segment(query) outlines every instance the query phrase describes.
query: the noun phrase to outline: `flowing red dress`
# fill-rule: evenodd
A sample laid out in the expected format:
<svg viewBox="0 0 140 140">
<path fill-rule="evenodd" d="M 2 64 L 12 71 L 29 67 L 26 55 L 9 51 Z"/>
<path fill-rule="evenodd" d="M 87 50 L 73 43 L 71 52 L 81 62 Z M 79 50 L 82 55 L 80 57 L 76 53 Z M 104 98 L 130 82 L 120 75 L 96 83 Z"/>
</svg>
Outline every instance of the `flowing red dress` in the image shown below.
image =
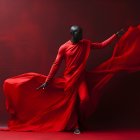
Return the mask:
<svg viewBox="0 0 140 140">
<path fill-rule="evenodd" d="M 4 91 L 6 98 L 6 106 L 8 111 L 11 115 L 8 125 L 10 130 L 23 131 L 58 131 L 71 130 L 77 127 L 78 116 L 76 107 L 77 105 L 78 92 L 78 88 L 82 81 L 86 81 L 89 92 L 89 101 L 87 105 L 87 113 L 88 115 L 94 111 L 99 102 L 100 96 L 101 96 L 100 91 L 117 72 L 124 70 L 130 72 L 132 72 L 140 70 L 140 64 L 138 59 L 140 54 L 140 47 L 139 49 L 140 41 L 140 27 L 130 27 L 124 36 L 120 39 L 115 47 L 112 57 L 107 61 L 95 69 L 89 72 L 85 72 L 85 65 L 89 54 L 92 48 L 103 48 L 116 39 L 116 35 L 111 36 L 110 38 L 105 41 L 101 43 L 93 43 L 88 40 L 82 40 L 78 43 L 74 44 L 70 41 L 67 42 L 59 48 L 58 54 L 47 77 L 43 75 L 35 73 L 27 73 L 10 78 L 4 81 Z M 65 68 L 63 77 L 53 78 L 60 65 L 60 63 L 64 58 L 66 66 Z M 51 81 L 49 85 L 45 90 L 36 91 L 36 87 L 40 86 L 45 80 Z"/>
</svg>

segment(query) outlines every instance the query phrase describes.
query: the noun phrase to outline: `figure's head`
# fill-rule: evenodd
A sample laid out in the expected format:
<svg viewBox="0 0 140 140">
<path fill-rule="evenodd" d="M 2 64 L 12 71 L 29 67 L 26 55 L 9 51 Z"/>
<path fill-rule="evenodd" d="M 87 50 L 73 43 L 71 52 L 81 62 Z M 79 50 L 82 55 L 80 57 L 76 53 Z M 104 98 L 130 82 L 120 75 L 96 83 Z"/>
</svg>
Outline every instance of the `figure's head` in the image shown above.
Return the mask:
<svg viewBox="0 0 140 140">
<path fill-rule="evenodd" d="M 83 37 L 83 33 L 82 28 L 76 25 L 73 25 L 72 27 L 71 25 L 70 32 L 72 36 L 72 42 L 74 43 L 78 43 Z"/>
</svg>

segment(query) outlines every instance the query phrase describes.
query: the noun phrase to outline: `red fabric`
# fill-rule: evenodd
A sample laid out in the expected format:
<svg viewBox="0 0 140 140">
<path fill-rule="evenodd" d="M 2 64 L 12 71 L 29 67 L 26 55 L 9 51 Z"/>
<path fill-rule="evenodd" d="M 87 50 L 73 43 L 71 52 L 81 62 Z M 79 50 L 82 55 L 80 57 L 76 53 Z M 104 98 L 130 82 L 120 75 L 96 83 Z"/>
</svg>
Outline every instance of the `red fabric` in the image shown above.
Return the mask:
<svg viewBox="0 0 140 140">
<path fill-rule="evenodd" d="M 111 58 L 100 65 L 88 73 L 87 74 L 87 78 L 86 78 L 89 84 L 93 83 L 92 84 L 93 86 L 91 93 L 95 93 L 90 95 L 93 97 L 92 98 L 93 107 L 94 107 L 93 111 L 95 111 L 98 105 L 100 98 L 102 94 L 101 90 L 103 90 L 103 89 L 116 74 L 123 71 L 124 72 L 130 73 L 140 71 L 140 25 L 136 27 L 129 27 L 128 31 L 122 36 L 115 46 L 113 54 Z"/>
<path fill-rule="evenodd" d="M 60 47 L 58 54 L 49 74 L 47 78 L 43 75 L 35 73 L 28 73 L 24 74 L 11 78 L 7 79 L 4 84 L 4 90 L 6 97 L 6 105 L 8 112 L 12 115 L 8 125 L 10 130 L 27 131 L 57 131 L 70 130 L 77 127 L 77 118 L 78 120 L 77 111 L 77 99 L 80 98 L 80 100 L 84 101 L 84 106 L 81 106 L 81 113 L 83 110 L 85 117 L 94 112 L 99 102 L 100 96 L 101 96 L 100 91 L 117 72 L 124 70 L 130 72 L 138 71 L 140 66 L 139 62 L 139 56 L 140 34 L 139 27 L 130 27 L 126 33 L 120 40 L 115 47 L 113 55 L 109 60 L 102 64 L 98 67 L 90 72 L 85 72 L 85 66 L 88 56 L 90 52 L 91 48 L 103 48 L 114 40 L 115 40 L 116 36 L 114 35 L 103 43 L 93 43 L 88 40 L 82 40 L 77 44 L 72 44 L 70 40 Z M 63 59 L 65 59 L 66 66 L 63 78 L 53 78 Z M 45 91 L 41 90 L 36 92 L 36 87 L 37 87 L 46 80 L 50 81 L 49 85 Z"/>
</svg>

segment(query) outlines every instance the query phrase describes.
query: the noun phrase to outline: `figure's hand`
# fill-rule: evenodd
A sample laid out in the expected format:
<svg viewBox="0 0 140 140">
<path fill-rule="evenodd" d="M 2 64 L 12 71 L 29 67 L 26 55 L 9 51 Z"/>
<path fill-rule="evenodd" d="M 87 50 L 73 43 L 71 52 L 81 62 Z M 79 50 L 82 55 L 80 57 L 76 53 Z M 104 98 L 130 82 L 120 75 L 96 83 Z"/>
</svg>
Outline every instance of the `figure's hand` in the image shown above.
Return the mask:
<svg viewBox="0 0 140 140">
<path fill-rule="evenodd" d="M 45 89 L 47 87 L 48 83 L 49 82 L 45 82 L 42 84 L 37 88 L 36 89 L 36 90 Z"/>
<path fill-rule="evenodd" d="M 116 34 L 119 38 L 120 37 L 125 33 L 125 30 L 123 28 L 117 32 Z"/>
</svg>

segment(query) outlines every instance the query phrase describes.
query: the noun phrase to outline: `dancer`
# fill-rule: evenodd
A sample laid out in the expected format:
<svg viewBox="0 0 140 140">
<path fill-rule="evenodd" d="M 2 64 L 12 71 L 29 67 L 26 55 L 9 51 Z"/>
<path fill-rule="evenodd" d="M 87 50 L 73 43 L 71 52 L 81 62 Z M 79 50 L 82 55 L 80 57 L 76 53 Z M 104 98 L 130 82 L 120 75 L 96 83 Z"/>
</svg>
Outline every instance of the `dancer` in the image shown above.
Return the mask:
<svg viewBox="0 0 140 140">
<path fill-rule="evenodd" d="M 52 67 L 48 76 L 36 73 L 31 72 L 22 74 L 14 77 L 9 78 L 4 81 L 4 91 L 6 102 L 6 108 L 11 117 L 8 122 L 8 129 L 14 131 L 45 131 L 49 132 L 64 131 L 69 131 L 74 130 L 74 133 L 79 134 L 81 128 L 78 123 L 78 121 L 85 122 L 84 117 L 88 118 L 97 108 L 99 104 L 104 89 L 109 83 L 111 79 L 119 73 L 123 71 L 130 73 L 140 71 L 140 66 L 139 62 L 140 58 L 139 48 L 140 44 L 140 24 L 136 27 L 130 26 L 127 32 L 118 40 L 116 44 L 112 55 L 109 59 L 90 71 L 85 71 L 85 66 L 89 53 L 92 48 L 102 48 L 114 41 L 117 38 L 123 34 L 123 30 L 118 32 L 105 41 L 101 43 L 93 43 L 88 40 L 82 39 L 82 30 L 79 26 L 72 26 L 71 29 L 72 38 L 70 40 L 60 47 L 57 57 Z M 62 60 L 65 60 L 66 65 L 63 76 L 55 78 L 54 76 L 57 71 Z M 76 37 L 77 33 L 81 37 Z M 41 90 L 36 90 L 35 87 L 39 87 L 37 88 Z"/>
<path fill-rule="evenodd" d="M 81 27 L 74 25 L 70 28 L 71 37 L 72 35 L 71 40 L 70 40 L 64 44 L 59 48 L 57 56 L 46 79 L 45 82 L 38 87 L 37 90 L 44 89 L 47 87 L 54 77 L 59 68 L 62 61 L 63 60 L 65 60 L 65 64 L 66 66 L 64 71 L 65 87 L 65 92 L 76 92 L 78 93 L 78 97 L 80 101 L 79 107 L 77 111 L 78 117 L 78 121 L 75 127 L 74 132 L 76 134 L 80 134 L 79 122 L 81 121 L 84 115 L 84 110 L 86 110 L 86 108 L 85 107 L 89 100 L 88 89 L 84 78 L 85 74 L 85 67 L 86 61 L 88 57 L 89 53 L 91 49 L 101 49 L 107 46 L 119 37 L 124 33 L 124 30 L 122 29 L 118 32 L 117 33 L 112 35 L 111 37 L 104 41 L 100 43 L 92 43 L 91 41 L 84 39 L 83 38 L 83 31 Z"/>
</svg>

